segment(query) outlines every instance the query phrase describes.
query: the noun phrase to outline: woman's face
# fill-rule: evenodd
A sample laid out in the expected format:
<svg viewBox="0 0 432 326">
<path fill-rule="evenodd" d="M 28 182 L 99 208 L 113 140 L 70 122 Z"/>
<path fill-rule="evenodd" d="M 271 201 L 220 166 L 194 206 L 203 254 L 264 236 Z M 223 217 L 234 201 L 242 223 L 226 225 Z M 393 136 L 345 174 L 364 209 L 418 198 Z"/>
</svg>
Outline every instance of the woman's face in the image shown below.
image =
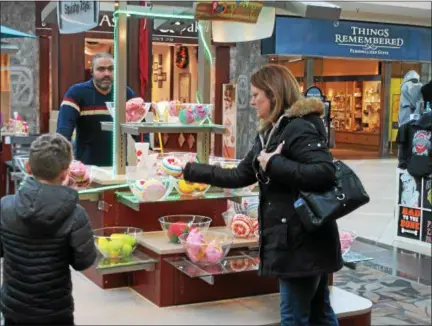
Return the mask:
<svg viewBox="0 0 432 326">
<path fill-rule="evenodd" d="M 252 97 L 250 103 L 251 107 L 252 106 L 256 109 L 257 113 L 257 117 L 260 119 L 266 119 L 268 118 L 270 114 L 271 102 L 269 98 L 266 95 L 264 91 L 252 85 L 251 87 L 251 91 Z"/>
</svg>

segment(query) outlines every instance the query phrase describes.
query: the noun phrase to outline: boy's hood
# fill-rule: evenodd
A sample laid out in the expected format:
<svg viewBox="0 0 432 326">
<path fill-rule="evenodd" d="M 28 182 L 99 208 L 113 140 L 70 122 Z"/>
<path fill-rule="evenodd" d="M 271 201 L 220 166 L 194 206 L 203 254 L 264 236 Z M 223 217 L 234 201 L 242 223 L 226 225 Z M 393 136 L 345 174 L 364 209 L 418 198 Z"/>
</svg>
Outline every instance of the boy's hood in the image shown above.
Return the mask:
<svg viewBox="0 0 432 326">
<path fill-rule="evenodd" d="M 62 225 L 67 218 L 71 216 L 75 209 L 78 202 L 78 192 L 68 187 L 44 184 L 39 182 L 32 177 L 27 177 L 15 196 L 16 212 L 18 217 L 33 230 L 38 232 L 49 233 L 55 230 Z"/>
</svg>

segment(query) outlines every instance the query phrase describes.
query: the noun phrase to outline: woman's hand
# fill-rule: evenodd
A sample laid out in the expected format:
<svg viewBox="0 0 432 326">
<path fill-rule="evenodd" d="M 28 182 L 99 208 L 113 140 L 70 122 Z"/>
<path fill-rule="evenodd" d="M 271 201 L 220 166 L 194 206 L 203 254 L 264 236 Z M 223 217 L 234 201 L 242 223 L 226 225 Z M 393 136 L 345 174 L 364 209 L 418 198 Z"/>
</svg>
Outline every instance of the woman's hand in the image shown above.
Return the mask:
<svg viewBox="0 0 432 326">
<path fill-rule="evenodd" d="M 283 140 L 283 142 L 279 144 L 275 151 L 274 151 L 270 153 L 266 153 L 265 150 L 262 150 L 257 158 L 262 169 L 265 171 L 268 163 L 271 157 L 275 155 L 280 154 L 282 150 L 282 148 L 285 142 Z"/>
</svg>

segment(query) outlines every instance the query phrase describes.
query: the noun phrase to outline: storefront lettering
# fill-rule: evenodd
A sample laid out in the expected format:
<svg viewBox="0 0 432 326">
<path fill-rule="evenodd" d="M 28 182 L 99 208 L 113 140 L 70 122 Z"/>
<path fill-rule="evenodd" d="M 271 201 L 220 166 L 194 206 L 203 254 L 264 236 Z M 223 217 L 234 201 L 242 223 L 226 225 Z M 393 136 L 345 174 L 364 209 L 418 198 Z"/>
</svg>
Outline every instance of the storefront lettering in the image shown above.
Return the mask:
<svg viewBox="0 0 432 326">
<path fill-rule="evenodd" d="M 177 32 L 173 30 L 169 29 L 158 29 L 157 32 L 164 33 L 178 34 L 182 35 L 185 31 L 189 33 L 197 33 L 198 31 L 198 23 L 196 20 L 194 23 L 188 26 Z"/>
<path fill-rule="evenodd" d="M 364 28 L 353 26 L 350 27 L 351 35 L 341 34 L 335 34 L 335 43 L 342 46 L 350 46 L 350 53 L 360 53 L 372 55 L 389 55 L 389 52 L 384 49 L 400 49 L 403 45 L 405 41 L 401 38 L 392 38 L 391 35 L 390 30 L 386 28 Z M 338 23 L 334 26 L 337 27 Z"/>
<path fill-rule="evenodd" d="M 64 7 L 64 14 L 69 16 L 73 15 L 77 15 L 81 13 L 85 13 L 90 10 L 92 9 L 92 2 L 90 1 L 76 1 L 69 4 L 65 4 Z"/>
<path fill-rule="evenodd" d="M 115 22 L 114 17 L 110 17 L 110 16 L 105 14 L 105 15 L 102 16 L 102 18 L 99 23 L 99 27 L 106 25 L 111 28 L 113 28 L 115 26 Z"/>
</svg>

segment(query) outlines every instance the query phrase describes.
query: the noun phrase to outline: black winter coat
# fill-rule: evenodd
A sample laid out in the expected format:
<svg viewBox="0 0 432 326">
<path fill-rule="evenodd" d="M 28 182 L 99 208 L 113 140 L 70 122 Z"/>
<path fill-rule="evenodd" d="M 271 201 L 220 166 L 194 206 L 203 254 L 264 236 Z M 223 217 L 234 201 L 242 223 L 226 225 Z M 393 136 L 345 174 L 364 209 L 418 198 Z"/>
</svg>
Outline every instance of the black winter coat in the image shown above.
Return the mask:
<svg viewBox="0 0 432 326">
<path fill-rule="evenodd" d="M 33 324 L 43 321 L 48 323 L 73 317 L 74 305 L 73 301 L 71 275 L 69 265 L 78 270 L 84 270 L 92 265 L 96 257 L 96 250 L 93 237 L 93 233 L 89 225 L 88 216 L 84 208 L 78 205 L 78 195 L 76 191 L 66 187 L 43 184 L 32 178 L 27 178 L 16 194 L 1 198 L 0 255 L 4 257 L 3 266 L 4 277 L 1 292 L 1 310 L 5 317 L 19 323 Z"/>
<path fill-rule="evenodd" d="M 335 182 L 335 168 L 325 140 L 325 128 L 320 117 L 324 109 L 323 103 L 315 99 L 302 99 L 294 104 L 279 120 L 267 137 L 262 134 L 257 136 L 253 147 L 236 169 L 226 169 L 205 164 L 189 163 L 185 166 L 184 177 L 188 181 L 205 183 L 226 188 L 240 188 L 256 183 L 258 175 L 260 189 L 259 222 L 260 235 L 259 244 L 261 261 L 259 271 L 260 275 L 285 278 L 294 277 L 302 277 L 335 272 L 341 269 L 343 264 L 339 239 L 338 227 L 335 221 L 323 226 L 315 232 L 306 232 L 294 208 L 294 203 L 298 197 L 298 190 L 325 191 Z M 275 155 L 269 160 L 265 172 L 260 169 L 256 158 L 264 147 L 267 152 L 273 152 L 282 141 L 285 141 L 281 155 Z"/>
</svg>

